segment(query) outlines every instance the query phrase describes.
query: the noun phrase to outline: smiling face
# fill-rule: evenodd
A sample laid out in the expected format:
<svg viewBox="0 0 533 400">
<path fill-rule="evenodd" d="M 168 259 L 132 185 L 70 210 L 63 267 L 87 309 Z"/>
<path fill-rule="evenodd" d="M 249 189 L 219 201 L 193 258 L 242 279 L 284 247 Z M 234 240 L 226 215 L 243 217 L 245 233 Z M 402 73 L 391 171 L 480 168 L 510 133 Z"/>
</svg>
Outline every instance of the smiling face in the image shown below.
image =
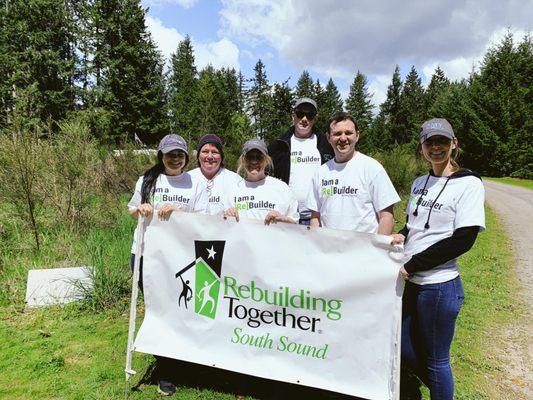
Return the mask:
<svg viewBox="0 0 533 400">
<path fill-rule="evenodd" d="M 446 167 L 450 163 L 452 151 L 457 147 L 457 139 L 450 139 L 447 137 L 439 135 L 435 135 L 430 137 L 421 145 L 420 152 L 427 161 L 431 163 L 433 167 L 439 166 L 442 167 Z"/>
<path fill-rule="evenodd" d="M 165 154 L 164 154 L 162 159 L 165 169 L 165 173 L 168 175 L 177 175 L 181 174 L 182 170 L 186 164 L 186 155 L 184 151 L 178 150 L 173 150 Z"/>
<path fill-rule="evenodd" d="M 219 150 L 215 145 L 211 143 L 206 143 L 200 150 L 198 155 L 198 159 L 200 166 L 201 171 L 204 176 L 208 179 L 212 179 L 220 169 L 222 158 L 222 156 Z"/>
<path fill-rule="evenodd" d="M 330 126 L 330 130 L 327 136 L 329 142 L 333 148 L 335 153 L 335 161 L 340 162 L 345 162 L 351 159 L 355 153 L 355 146 L 359 138 L 359 135 L 354 124 L 351 120 L 347 119 L 339 122 L 332 122 Z"/>
<path fill-rule="evenodd" d="M 243 165 L 246 171 L 246 180 L 253 182 L 261 180 L 265 178 L 265 170 L 267 163 L 267 159 L 263 153 L 256 149 L 252 149 L 246 153 L 243 157 Z"/>
</svg>

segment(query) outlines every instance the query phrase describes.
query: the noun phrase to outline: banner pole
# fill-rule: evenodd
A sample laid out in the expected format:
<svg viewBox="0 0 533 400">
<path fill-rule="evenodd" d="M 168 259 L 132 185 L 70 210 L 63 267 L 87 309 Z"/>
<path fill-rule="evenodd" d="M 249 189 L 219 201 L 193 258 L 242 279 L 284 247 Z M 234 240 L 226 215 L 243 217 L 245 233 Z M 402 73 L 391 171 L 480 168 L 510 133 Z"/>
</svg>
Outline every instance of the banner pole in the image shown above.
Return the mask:
<svg viewBox="0 0 533 400">
<path fill-rule="evenodd" d="M 136 248 L 133 273 L 132 282 L 132 287 L 130 307 L 129 325 L 127 346 L 126 363 L 125 371 L 126 377 L 126 383 L 137 372 L 132 369 L 132 361 L 135 329 L 138 293 L 138 286 L 140 271 L 140 262 L 142 255 L 142 246 L 144 238 L 144 225 L 145 219 L 139 212 L 136 236 Z"/>
</svg>

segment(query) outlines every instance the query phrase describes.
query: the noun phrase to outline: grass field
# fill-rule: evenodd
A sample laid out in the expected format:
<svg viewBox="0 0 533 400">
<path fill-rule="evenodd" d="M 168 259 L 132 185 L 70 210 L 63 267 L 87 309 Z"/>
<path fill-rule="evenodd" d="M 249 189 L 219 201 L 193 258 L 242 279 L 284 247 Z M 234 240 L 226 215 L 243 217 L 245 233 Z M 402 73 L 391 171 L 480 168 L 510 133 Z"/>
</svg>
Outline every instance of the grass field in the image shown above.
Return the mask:
<svg viewBox="0 0 533 400">
<path fill-rule="evenodd" d="M 497 178 L 487 177 L 482 178 L 484 179 L 491 180 L 497 182 L 523 187 L 529 189 L 533 189 L 533 180 L 507 177 Z"/>
<path fill-rule="evenodd" d="M 125 397 L 124 371 L 127 330 L 127 313 L 124 304 L 120 303 L 106 311 L 94 312 L 95 308 L 73 304 L 24 312 L 20 306 L 6 305 L 0 308 L 0 399 L 51 399 L 120 399 Z M 487 232 L 481 234 L 475 246 L 460 262 L 466 295 L 463 309 L 460 314 L 453 349 L 453 366 L 456 378 L 456 399 L 490 399 L 513 398 L 498 392 L 498 383 L 502 377 L 502 363 L 493 349 L 498 346 L 497 331 L 523 311 L 518 304 L 511 267 L 511 257 L 507 241 L 494 215 L 488 209 L 487 218 Z M 234 393 L 243 392 L 262 398 L 274 385 L 267 381 L 247 379 L 240 375 L 189 365 L 179 369 L 182 378 L 178 393 L 180 399 L 234 399 Z M 151 380 L 153 357 L 135 353 L 134 368 L 138 371 L 127 391 L 130 399 L 160 399 Z M 291 398 L 321 398 L 317 392 L 285 386 L 282 391 L 292 390 Z M 90 240 L 103 246 L 103 257 L 110 252 L 109 244 L 114 234 Z M 412 384 L 405 389 L 416 398 L 429 399 L 427 390 L 421 388 L 421 397 L 417 395 L 419 385 Z M 122 274 L 128 275 L 127 261 L 122 263 Z M 125 249 L 109 255 L 118 258 L 127 247 L 124 243 Z M 125 227 L 119 229 L 123 235 Z"/>
</svg>

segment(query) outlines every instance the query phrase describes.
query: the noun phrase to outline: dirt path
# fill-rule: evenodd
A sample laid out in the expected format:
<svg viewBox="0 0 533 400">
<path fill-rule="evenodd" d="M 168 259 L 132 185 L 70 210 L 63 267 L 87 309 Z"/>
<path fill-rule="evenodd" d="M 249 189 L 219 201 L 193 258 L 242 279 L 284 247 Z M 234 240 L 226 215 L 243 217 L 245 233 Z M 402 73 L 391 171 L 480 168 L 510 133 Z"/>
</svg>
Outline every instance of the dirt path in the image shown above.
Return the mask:
<svg viewBox="0 0 533 400">
<path fill-rule="evenodd" d="M 509 236 L 512 240 L 512 246 L 515 256 L 515 269 L 520 288 L 520 294 L 528 310 L 523 318 L 519 318 L 514 326 L 502 333 L 505 345 L 500 354 L 505 364 L 505 378 L 507 385 L 523 395 L 525 399 L 533 399 L 533 190 L 484 180 L 487 203 L 500 217 Z"/>
</svg>

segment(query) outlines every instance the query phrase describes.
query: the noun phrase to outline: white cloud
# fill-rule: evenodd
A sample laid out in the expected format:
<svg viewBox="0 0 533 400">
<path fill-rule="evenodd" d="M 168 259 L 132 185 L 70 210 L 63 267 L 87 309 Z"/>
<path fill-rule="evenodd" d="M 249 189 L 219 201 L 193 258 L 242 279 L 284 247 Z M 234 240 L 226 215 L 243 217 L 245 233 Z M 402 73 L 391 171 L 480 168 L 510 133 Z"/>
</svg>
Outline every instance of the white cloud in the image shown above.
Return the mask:
<svg viewBox="0 0 533 400">
<path fill-rule="evenodd" d="M 165 60 L 169 59 L 170 55 L 176 51 L 178 44 L 181 41 L 185 38 L 184 35 L 180 34 L 176 29 L 172 28 L 165 27 L 159 19 L 148 16 L 147 15 L 146 20 L 147 27 L 153 38 L 155 42 L 162 54 Z"/>
<path fill-rule="evenodd" d="M 186 9 L 188 9 L 194 6 L 198 1 L 199 0 L 143 0 L 143 4 L 146 6 L 157 6 L 161 5 L 168 4 L 178 5 Z"/>
<path fill-rule="evenodd" d="M 201 43 L 195 43 L 193 40 L 193 46 L 195 50 L 196 67 L 202 68 L 208 65 L 211 65 L 216 68 L 225 67 L 240 69 L 239 60 L 239 49 L 233 42 L 226 38 L 223 38 L 217 42 L 213 42 L 205 44 Z"/>
<path fill-rule="evenodd" d="M 196 65 L 200 70 L 209 64 L 216 68 L 227 67 L 240 69 L 239 58 L 239 47 L 226 37 L 224 37 L 218 41 L 205 43 L 197 42 L 191 38 L 195 56 Z M 155 42 L 168 64 L 171 54 L 176 52 L 178 45 L 185 37 L 175 29 L 166 27 L 159 19 L 147 16 L 146 21 L 147 26 Z"/>
<path fill-rule="evenodd" d="M 526 30 L 502 28 L 493 32 L 483 47 L 476 53 L 468 57 L 459 57 L 444 61 L 427 64 L 423 66 L 422 71 L 425 77 L 426 83 L 429 83 L 430 79 L 438 65 L 444 72 L 447 77 L 452 80 L 460 80 L 469 76 L 472 71 L 478 71 L 484 55 L 490 47 L 498 44 L 505 36 L 509 31 L 512 33 L 517 41 L 522 39 L 526 34 Z"/>
<path fill-rule="evenodd" d="M 369 82 L 368 87 L 369 92 L 373 93 L 372 102 L 374 106 L 374 112 L 376 112 L 381 104 L 386 100 L 387 90 L 388 86 L 391 84 L 392 76 L 392 72 L 388 75 L 377 75 Z"/>
<path fill-rule="evenodd" d="M 508 27 L 524 31 L 532 28 L 533 4 L 532 0 L 501 0 L 496 2 L 489 0 L 460 0 L 453 2 L 435 2 L 423 0 L 413 0 L 401 2 L 382 0 L 361 0 L 356 2 L 311 0 L 222 0 L 220 34 L 253 47 L 266 43 L 277 51 L 282 62 L 287 63 L 300 70 L 305 69 L 329 76 L 347 79 L 358 70 L 370 76 L 384 75 L 396 64 L 414 64 L 417 69 L 426 71 L 438 63 L 452 79 L 466 77 L 482 55 L 492 39 Z M 376 89 L 376 103 L 380 95 Z"/>
</svg>

